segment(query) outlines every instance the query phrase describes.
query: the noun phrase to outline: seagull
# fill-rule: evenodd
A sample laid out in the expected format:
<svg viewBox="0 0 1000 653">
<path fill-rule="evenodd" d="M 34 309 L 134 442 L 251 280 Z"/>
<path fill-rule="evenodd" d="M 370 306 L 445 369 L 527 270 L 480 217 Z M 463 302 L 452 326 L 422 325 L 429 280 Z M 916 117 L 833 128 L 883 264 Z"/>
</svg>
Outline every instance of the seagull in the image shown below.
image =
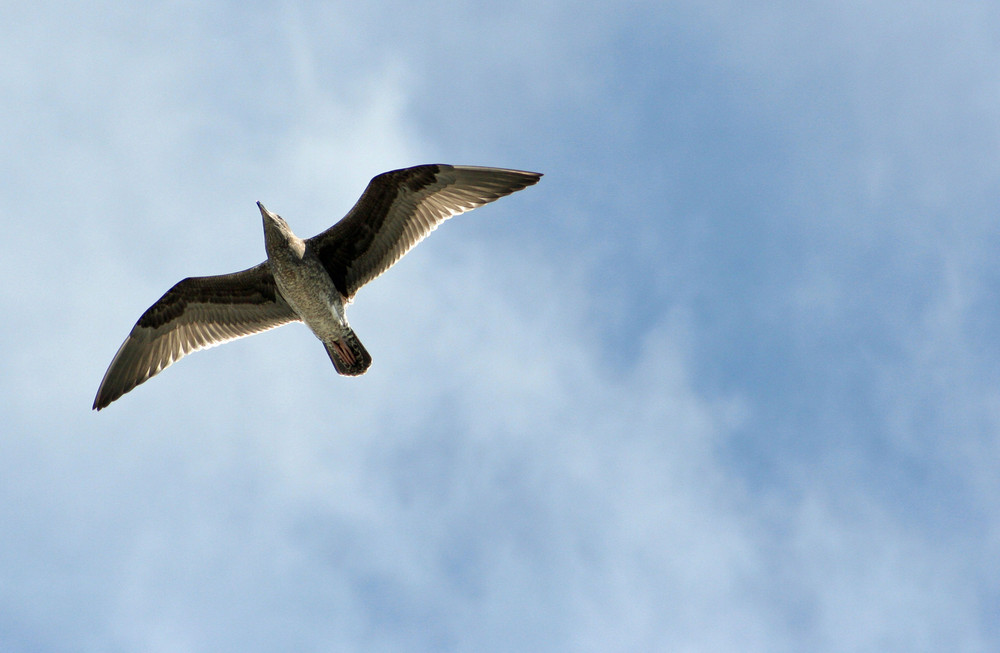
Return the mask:
<svg viewBox="0 0 1000 653">
<path fill-rule="evenodd" d="M 353 208 L 335 225 L 310 239 L 297 238 L 284 219 L 257 203 L 262 217 L 267 260 L 249 269 L 226 275 L 186 278 L 172 287 L 141 316 L 114 357 L 100 385 L 92 408 L 98 411 L 191 352 L 294 322 L 303 321 L 323 344 L 338 374 L 349 376 L 365 374 L 373 360 L 347 321 L 345 310 L 360 288 L 382 274 L 446 219 L 535 184 L 542 174 L 501 168 L 431 164 L 386 172 L 373 178 Z"/>
</svg>

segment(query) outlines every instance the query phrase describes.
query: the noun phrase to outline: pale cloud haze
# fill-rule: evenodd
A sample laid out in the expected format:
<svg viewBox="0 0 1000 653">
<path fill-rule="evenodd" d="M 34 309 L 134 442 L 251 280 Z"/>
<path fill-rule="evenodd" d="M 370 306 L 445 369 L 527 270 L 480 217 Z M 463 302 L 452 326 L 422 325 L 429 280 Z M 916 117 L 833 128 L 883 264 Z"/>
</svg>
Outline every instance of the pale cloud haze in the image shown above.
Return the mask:
<svg viewBox="0 0 1000 653">
<path fill-rule="evenodd" d="M 1 284 L 0 449 L 0 651 L 990 651 L 1000 649 L 1000 332 L 997 209 L 1000 205 L 999 12 L 981 3 L 738 3 L 719 0 L 582 7 L 577 3 L 413 6 L 347 3 L 82 5 L 47 2 L 6 7 L 0 31 L 0 162 Z M 105 368 L 140 313 L 180 278 L 246 269 L 265 257 L 257 200 L 284 216 L 298 235 L 311 237 L 344 214 L 375 173 L 428 161 L 511 167 L 545 172 L 540 184 L 449 222 L 359 295 L 349 317 L 375 360 L 363 378 L 339 378 L 309 330 L 296 324 L 190 356 L 97 414 L 89 409 Z"/>
</svg>

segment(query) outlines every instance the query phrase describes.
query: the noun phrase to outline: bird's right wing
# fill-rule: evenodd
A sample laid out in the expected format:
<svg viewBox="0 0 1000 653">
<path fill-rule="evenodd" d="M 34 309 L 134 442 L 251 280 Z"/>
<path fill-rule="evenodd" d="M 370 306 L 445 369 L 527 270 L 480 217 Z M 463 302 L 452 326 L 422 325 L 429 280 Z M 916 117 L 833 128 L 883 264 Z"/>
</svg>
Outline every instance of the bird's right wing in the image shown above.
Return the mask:
<svg viewBox="0 0 1000 653">
<path fill-rule="evenodd" d="M 169 290 L 142 315 L 116 354 L 103 379 L 92 407 L 98 411 L 189 353 L 279 326 L 299 319 L 278 291 L 266 262 L 246 270 L 228 275 L 188 278 L 178 283 Z"/>
</svg>

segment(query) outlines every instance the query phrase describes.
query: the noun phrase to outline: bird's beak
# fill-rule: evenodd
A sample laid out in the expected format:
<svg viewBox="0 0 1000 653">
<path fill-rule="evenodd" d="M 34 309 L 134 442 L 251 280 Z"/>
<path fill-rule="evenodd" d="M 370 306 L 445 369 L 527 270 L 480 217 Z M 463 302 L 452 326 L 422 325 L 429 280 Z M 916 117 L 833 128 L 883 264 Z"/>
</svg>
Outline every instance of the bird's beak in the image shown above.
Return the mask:
<svg viewBox="0 0 1000 653">
<path fill-rule="evenodd" d="M 261 213 L 262 217 L 270 217 L 273 219 L 275 216 L 266 209 L 262 203 L 258 201 L 257 204 Z"/>
</svg>

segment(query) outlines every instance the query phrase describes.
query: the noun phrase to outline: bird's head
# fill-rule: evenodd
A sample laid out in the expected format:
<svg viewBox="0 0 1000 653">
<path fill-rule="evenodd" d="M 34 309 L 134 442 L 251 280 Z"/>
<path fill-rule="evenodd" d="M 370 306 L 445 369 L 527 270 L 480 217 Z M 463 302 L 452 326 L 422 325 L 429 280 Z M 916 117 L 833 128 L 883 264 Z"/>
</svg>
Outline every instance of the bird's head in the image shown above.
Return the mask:
<svg viewBox="0 0 1000 653">
<path fill-rule="evenodd" d="M 258 201 L 257 205 L 261 213 L 265 230 L 269 228 L 275 228 L 285 230 L 289 229 L 287 223 L 278 215 L 269 211 L 262 203 Z"/>
<path fill-rule="evenodd" d="M 269 254 L 280 246 L 296 248 L 297 245 L 301 245 L 302 241 L 296 237 L 289 227 L 285 220 L 278 215 L 267 210 L 262 203 L 256 202 L 262 215 L 265 239 L 265 246 Z"/>
</svg>

